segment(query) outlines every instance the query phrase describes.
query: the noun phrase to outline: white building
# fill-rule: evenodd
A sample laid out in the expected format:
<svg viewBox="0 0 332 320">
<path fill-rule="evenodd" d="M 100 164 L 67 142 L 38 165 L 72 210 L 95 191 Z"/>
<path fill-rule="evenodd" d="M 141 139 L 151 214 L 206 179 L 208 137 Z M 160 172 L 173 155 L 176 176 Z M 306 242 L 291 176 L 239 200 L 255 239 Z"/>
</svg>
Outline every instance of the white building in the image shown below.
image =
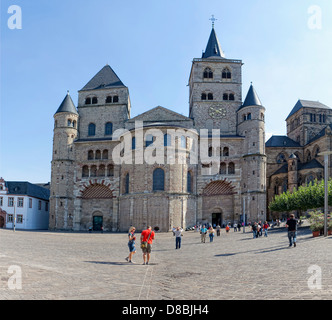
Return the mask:
<svg viewBox="0 0 332 320">
<path fill-rule="evenodd" d="M 15 224 L 15 229 L 26 230 L 44 230 L 48 229 L 49 219 L 49 202 L 50 190 L 44 187 L 27 182 L 12 182 L 6 181 L 2 178 L 0 178 L 0 228 L 13 229 Z"/>
</svg>

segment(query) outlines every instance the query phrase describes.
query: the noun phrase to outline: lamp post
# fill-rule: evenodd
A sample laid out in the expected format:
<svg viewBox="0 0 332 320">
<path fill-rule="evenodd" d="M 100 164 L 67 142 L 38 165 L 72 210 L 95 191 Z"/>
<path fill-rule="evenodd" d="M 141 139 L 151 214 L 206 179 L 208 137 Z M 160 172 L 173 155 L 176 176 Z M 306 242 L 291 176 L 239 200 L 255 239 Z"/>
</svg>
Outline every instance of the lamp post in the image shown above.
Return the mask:
<svg viewBox="0 0 332 320">
<path fill-rule="evenodd" d="M 324 186 L 325 191 L 324 200 L 324 237 L 327 237 L 328 233 L 327 229 L 327 225 L 328 205 L 328 167 L 329 155 L 332 154 L 332 151 L 326 151 L 318 154 L 318 156 L 324 156 L 324 180 L 325 188 Z"/>
</svg>

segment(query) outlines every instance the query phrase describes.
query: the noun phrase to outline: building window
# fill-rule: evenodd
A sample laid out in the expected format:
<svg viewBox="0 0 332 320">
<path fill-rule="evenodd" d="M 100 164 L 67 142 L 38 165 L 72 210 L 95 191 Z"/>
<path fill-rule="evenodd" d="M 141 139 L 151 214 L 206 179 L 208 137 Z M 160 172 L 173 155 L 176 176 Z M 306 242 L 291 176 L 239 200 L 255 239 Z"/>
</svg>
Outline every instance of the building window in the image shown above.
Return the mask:
<svg viewBox="0 0 332 320">
<path fill-rule="evenodd" d="M 211 69 L 210 68 L 206 68 L 204 71 L 203 76 L 204 79 L 213 79 L 213 73 Z"/>
<path fill-rule="evenodd" d="M 0 197 L 0 206 L 3 206 L 3 197 Z"/>
<path fill-rule="evenodd" d="M 96 152 L 95 158 L 96 160 L 100 160 L 101 158 L 101 152 L 102 151 L 98 150 Z"/>
<path fill-rule="evenodd" d="M 100 177 L 104 177 L 105 175 L 105 167 L 104 165 L 100 165 L 97 172 L 97 176 Z"/>
<path fill-rule="evenodd" d="M 167 134 L 165 134 L 164 137 L 164 146 L 166 147 L 171 146 L 171 135 Z"/>
<path fill-rule="evenodd" d="M 224 68 L 226 69 L 223 69 L 222 74 L 222 79 L 231 79 L 231 72 L 228 68 Z"/>
<path fill-rule="evenodd" d="M 23 222 L 23 215 L 17 215 L 17 223 L 22 224 Z"/>
<path fill-rule="evenodd" d="M 90 172 L 90 176 L 92 177 L 96 177 L 97 175 L 97 165 L 96 167 L 95 165 L 91 167 Z"/>
<path fill-rule="evenodd" d="M 164 191 L 165 189 L 165 173 L 163 169 L 159 168 L 158 168 L 154 170 L 153 175 L 153 191 Z"/>
<path fill-rule="evenodd" d="M 153 144 L 153 136 L 150 134 L 149 133 L 146 137 L 146 142 L 145 140 L 146 144 L 145 142 L 146 147 L 147 147 Z"/>
<path fill-rule="evenodd" d="M 86 105 L 90 105 L 91 103 L 91 98 L 87 97 L 89 98 L 86 98 L 85 103 Z"/>
<path fill-rule="evenodd" d="M 222 162 L 220 165 L 220 167 L 219 174 L 224 175 L 226 174 L 226 163 Z"/>
<path fill-rule="evenodd" d="M 186 146 L 187 142 L 186 144 L 187 141 L 185 136 L 181 136 L 181 148 L 186 149 L 187 145 Z"/>
<path fill-rule="evenodd" d="M 113 176 L 114 176 L 114 166 L 112 165 L 108 165 L 107 168 L 107 175 L 108 177 Z"/>
<path fill-rule="evenodd" d="M 119 97 L 118 96 L 114 96 L 113 99 L 113 103 L 118 103 L 119 101 Z"/>
<path fill-rule="evenodd" d="M 228 157 L 229 155 L 229 148 L 228 147 L 224 147 L 223 150 L 223 155 L 224 157 Z"/>
<path fill-rule="evenodd" d="M 282 153 L 280 153 L 277 157 L 277 163 L 280 164 L 284 163 L 286 162 L 286 158 L 284 154 Z"/>
<path fill-rule="evenodd" d="M 201 100 L 207 100 L 207 96 L 206 93 L 202 93 L 201 98 Z"/>
<path fill-rule="evenodd" d="M 103 150 L 102 157 L 103 160 L 107 160 L 108 158 L 108 150 Z"/>
<path fill-rule="evenodd" d="M 7 222 L 10 223 L 14 222 L 13 221 L 13 215 L 12 214 L 8 214 L 7 218 Z"/>
<path fill-rule="evenodd" d="M 232 92 L 229 96 L 229 100 L 232 101 L 236 100 L 235 99 L 235 96 Z"/>
<path fill-rule="evenodd" d="M 125 194 L 129 194 L 129 173 L 127 173 L 125 177 L 125 188 L 124 192 Z"/>
<path fill-rule="evenodd" d="M 24 205 L 24 198 L 18 198 L 17 207 L 18 207 L 22 208 Z"/>
<path fill-rule="evenodd" d="M 98 102 L 98 101 L 97 97 L 93 97 L 92 100 L 92 104 L 97 104 Z"/>
<path fill-rule="evenodd" d="M 187 191 L 188 193 L 192 193 L 192 175 L 190 171 L 188 171 L 187 174 Z"/>
<path fill-rule="evenodd" d="M 42 202 L 40 201 L 38 201 L 38 210 L 41 210 L 42 204 Z"/>
<path fill-rule="evenodd" d="M 231 162 L 230 164 L 229 162 L 228 169 L 228 174 L 233 175 L 235 174 L 235 164 Z"/>
<path fill-rule="evenodd" d="M 105 124 L 105 135 L 112 135 L 113 128 L 113 124 L 110 122 L 109 122 Z"/>
<path fill-rule="evenodd" d="M 46 213 L 48 210 L 48 206 L 49 206 L 48 202 L 45 202 L 45 209 Z"/>
<path fill-rule="evenodd" d="M 88 135 L 91 136 L 95 136 L 96 132 L 96 125 L 92 123 L 90 123 L 88 129 Z"/>
<path fill-rule="evenodd" d="M 83 166 L 82 171 L 82 177 L 85 178 L 89 177 L 89 167 L 87 166 Z"/>
<path fill-rule="evenodd" d="M 136 137 L 132 137 L 132 150 L 135 150 L 136 148 Z"/>
<path fill-rule="evenodd" d="M 32 208 L 32 200 L 33 199 L 29 198 L 29 208 Z"/>
<path fill-rule="evenodd" d="M 14 198 L 13 197 L 9 197 L 8 200 L 8 207 L 13 207 L 14 205 Z"/>
<path fill-rule="evenodd" d="M 227 93 L 224 93 L 223 95 L 223 99 L 224 101 L 228 101 L 229 99 L 229 97 Z"/>
<path fill-rule="evenodd" d="M 106 99 L 106 103 L 112 103 L 113 99 L 112 100 L 112 96 L 108 96 Z"/>
<path fill-rule="evenodd" d="M 94 153 L 91 149 L 89 152 L 88 150 L 88 160 L 93 160 L 94 158 Z"/>
<path fill-rule="evenodd" d="M 213 95 L 214 94 L 210 93 L 208 95 L 208 100 L 213 100 Z"/>
</svg>

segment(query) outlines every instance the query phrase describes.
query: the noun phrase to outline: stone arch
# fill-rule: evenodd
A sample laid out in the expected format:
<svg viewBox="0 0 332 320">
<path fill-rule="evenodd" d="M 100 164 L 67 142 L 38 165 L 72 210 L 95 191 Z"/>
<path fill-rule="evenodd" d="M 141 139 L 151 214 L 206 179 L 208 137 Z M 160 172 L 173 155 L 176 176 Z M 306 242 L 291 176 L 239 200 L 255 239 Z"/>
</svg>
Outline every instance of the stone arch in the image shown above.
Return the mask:
<svg viewBox="0 0 332 320">
<path fill-rule="evenodd" d="M 87 187 L 82 191 L 81 190 L 81 195 L 82 199 L 108 199 L 113 198 L 113 193 L 111 189 L 107 186 L 102 184 L 94 184 Z"/>
<path fill-rule="evenodd" d="M 226 180 L 218 180 L 210 183 L 204 188 L 203 193 L 204 196 L 224 195 L 232 195 L 235 193 L 234 190 L 235 187 L 234 186 L 233 187 L 231 182 L 227 182 Z"/>
</svg>

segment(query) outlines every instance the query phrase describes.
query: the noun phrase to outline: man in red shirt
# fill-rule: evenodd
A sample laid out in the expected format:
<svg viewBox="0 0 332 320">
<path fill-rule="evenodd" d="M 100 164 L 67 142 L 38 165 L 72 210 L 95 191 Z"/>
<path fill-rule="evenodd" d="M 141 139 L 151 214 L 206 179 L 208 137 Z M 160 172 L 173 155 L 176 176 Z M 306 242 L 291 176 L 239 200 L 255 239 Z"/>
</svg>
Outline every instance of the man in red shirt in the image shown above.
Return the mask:
<svg viewBox="0 0 332 320">
<path fill-rule="evenodd" d="M 152 247 L 152 243 L 155 238 L 155 234 L 151 226 L 148 226 L 148 228 L 146 230 L 142 231 L 140 241 L 141 239 L 141 246 L 143 253 L 143 263 L 144 265 L 149 263 L 151 252 Z M 142 246 L 142 244 L 145 244 L 145 246 Z"/>
</svg>

